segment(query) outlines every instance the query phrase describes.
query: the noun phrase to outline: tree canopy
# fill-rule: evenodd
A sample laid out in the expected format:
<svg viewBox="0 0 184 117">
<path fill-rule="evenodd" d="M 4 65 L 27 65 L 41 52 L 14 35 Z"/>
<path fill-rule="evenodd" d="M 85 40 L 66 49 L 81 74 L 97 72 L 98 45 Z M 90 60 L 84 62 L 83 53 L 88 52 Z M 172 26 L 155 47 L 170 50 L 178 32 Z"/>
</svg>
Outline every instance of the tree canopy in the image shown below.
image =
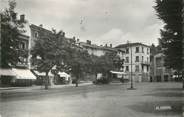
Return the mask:
<svg viewBox="0 0 184 117">
<path fill-rule="evenodd" d="M 160 30 L 161 37 L 159 40 L 161 43 L 165 57 L 165 66 L 172 68 L 176 70 L 181 71 L 182 69 L 182 14 L 182 0 L 156 0 L 156 6 L 154 6 L 155 9 L 157 13 L 158 18 L 162 20 L 163 21 L 165 25 L 164 25 L 163 29 Z"/>
<path fill-rule="evenodd" d="M 108 74 L 111 70 L 115 70 L 119 69 L 118 70 L 122 67 L 122 63 L 120 63 L 121 61 L 119 57 L 120 56 L 117 56 L 116 52 L 109 52 L 105 53 L 105 55 L 99 57 L 97 56 L 92 56 L 93 68 L 93 72 L 96 73 L 103 73 L 104 75 Z"/>
<path fill-rule="evenodd" d="M 17 13 L 15 12 L 16 2 L 14 1 L 9 1 L 9 8 L 5 9 L 0 13 L 1 19 L 1 54 L 1 68 L 8 68 L 16 66 L 16 65 L 19 60 L 20 54 L 27 57 L 29 55 L 25 54 L 28 52 L 21 52 L 21 53 L 17 50 L 19 50 L 19 36 L 24 32 L 25 32 L 24 28 L 24 24 L 26 23 L 25 19 L 24 21 L 20 19 L 17 18 Z"/>
<path fill-rule="evenodd" d="M 32 59 L 32 63 L 34 68 L 41 72 L 49 72 L 53 66 L 58 65 L 64 64 L 63 63 L 67 55 L 68 54 L 67 49 L 69 45 L 62 34 L 63 32 L 61 31 L 57 33 L 53 31 L 53 33 L 49 35 L 45 35 L 44 32 L 40 34 L 39 39 L 35 41 L 35 45 L 31 51 Z"/>
</svg>

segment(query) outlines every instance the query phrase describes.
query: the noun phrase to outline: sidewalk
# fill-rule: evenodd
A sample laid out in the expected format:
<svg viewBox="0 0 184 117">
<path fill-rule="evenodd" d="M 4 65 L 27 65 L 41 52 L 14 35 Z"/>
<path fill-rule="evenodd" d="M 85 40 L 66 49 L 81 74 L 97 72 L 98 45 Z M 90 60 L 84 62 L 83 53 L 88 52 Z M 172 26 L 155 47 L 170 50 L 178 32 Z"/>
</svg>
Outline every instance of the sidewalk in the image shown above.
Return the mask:
<svg viewBox="0 0 184 117">
<path fill-rule="evenodd" d="M 0 92 L 3 91 L 18 91 L 22 90 L 20 91 L 24 90 L 24 91 L 28 90 L 43 89 L 46 87 L 43 85 L 39 86 L 35 85 L 32 85 L 34 86 L 24 87 L 0 87 Z M 64 84 L 60 85 L 53 85 L 49 86 L 50 89 L 54 89 L 68 87 L 75 87 L 75 84 Z M 78 85 L 81 86 L 90 85 L 93 83 L 91 82 L 82 82 Z"/>
</svg>

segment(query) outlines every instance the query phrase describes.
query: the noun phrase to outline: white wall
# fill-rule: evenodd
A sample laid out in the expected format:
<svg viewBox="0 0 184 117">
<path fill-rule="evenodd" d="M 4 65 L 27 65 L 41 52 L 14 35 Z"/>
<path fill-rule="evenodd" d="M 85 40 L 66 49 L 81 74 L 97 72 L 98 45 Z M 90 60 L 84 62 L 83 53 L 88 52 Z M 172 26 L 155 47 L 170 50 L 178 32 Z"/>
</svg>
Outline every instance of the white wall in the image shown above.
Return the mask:
<svg viewBox="0 0 184 117">
<path fill-rule="evenodd" d="M 134 75 L 134 77 L 133 75 L 135 81 L 140 81 L 138 82 L 142 81 L 141 77 L 142 77 L 141 75 L 145 74 L 149 74 L 150 72 L 150 48 L 146 46 L 140 45 L 136 46 L 132 46 L 131 49 L 130 48 L 131 47 L 127 47 L 129 48 L 129 53 L 127 55 L 125 52 L 124 57 L 125 60 L 124 65 L 124 71 L 129 74 L 130 74 L 131 70 L 131 51 L 132 48 L 132 71 Z M 139 62 L 136 62 L 136 56 L 139 56 Z M 126 66 L 129 66 L 129 72 L 126 72 Z M 139 51 L 137 54 L 136 51 L 136 47 L 139 47 Z M 129 61 L 127 64 L 126 61 L 126 57 L 129 57 Z M 136 66 L 139 66 L 139 72 L 136 71 Z M 147 65 L 142 65 L 142 63 L 149 64 Z M 121 48 L 125 51 L 127 49 L 125 48 Z M 143 53 L 142 51 L 142 46 L 144 51 Z M 148 48 L 148 52 L 147 54 L 147 50 Z M 148 69 L 147 71 L 147 67 L 148 65 Z M 143 61 L 142 59 L 143 56 Z M 149 80 L 149 75 L 148 78 Z"/>
</svg>

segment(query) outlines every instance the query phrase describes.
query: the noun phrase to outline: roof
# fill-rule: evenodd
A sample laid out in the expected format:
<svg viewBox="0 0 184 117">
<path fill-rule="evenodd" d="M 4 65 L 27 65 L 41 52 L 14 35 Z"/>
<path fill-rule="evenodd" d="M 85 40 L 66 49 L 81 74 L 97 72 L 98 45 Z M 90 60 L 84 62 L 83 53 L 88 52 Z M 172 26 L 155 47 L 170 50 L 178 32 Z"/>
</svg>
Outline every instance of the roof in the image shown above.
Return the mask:
<svg viewBox="0 0 184 117">
<path fill-rule="evenodd" d="M 31 24 L 30 27 L 31 29 L 40 30 L 48 33 L 52 33 L 52 31 L 46 29 L 40 26 L 37 26 L 33 24 Z"/>
<path fill-rule="evenodd" d="M 124 48 L 132 46 L 138 46 L 143 45 L 141 46 L 151 47 L 149 46 L 138 42 L 136 43 L 131 43 L 121 44 L 115 47 L 116 48 Z"/>
<path fill-rule="evenodd" d="M 92 44 L 88 44 L 84 42 L 80 42 L 80 46 L 81 44 L 84 48 L 85 47 L 96 49 L 106 50 L 111 51 L 118 51 L 115 49 L 110 47 L 100 46 Z"/>
</svg>

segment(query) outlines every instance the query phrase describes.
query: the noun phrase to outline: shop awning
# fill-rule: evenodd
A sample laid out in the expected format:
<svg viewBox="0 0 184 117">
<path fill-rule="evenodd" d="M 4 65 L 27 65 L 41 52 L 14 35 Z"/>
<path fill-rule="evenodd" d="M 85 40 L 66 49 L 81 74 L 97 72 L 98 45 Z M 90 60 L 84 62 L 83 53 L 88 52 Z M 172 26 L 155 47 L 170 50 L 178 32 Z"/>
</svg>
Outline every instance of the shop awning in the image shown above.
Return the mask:
<svg viewBox="0 0 184 117">
<path fill-rule="evenodd" d="M 70 75 L 64 72 L 60 72 L 57 74 L 61 77 L 64 77 L 66 79 L 64 80 L 69 80 Z"/>
<path fill-rule="evenodd" d="M 46 76 L 46 73 L 44 72 L 39 72 L 35 70 L 33 71 L 36 75 L 41 76 Z M 49 76 L 53 77 L 54 76 L 50 71 L 48 75 Z"/>
<path fill-rule="evenodd" d="M 12 70 L 16 75 L 16 79 L 36 79 L 36 76 L 34 75 L 33 74 L 29 69 L 17 69 L 13 68 Z"/>
<path fill-rule="evenodd" d="M 109 71 L 113 74 L 121 74 L 122 75 L 127 73 L 124 72 L 112 71 Z"/>
<path fill-rule="evenodd" d="M 58 75 L 61 77 L 69 77 L 71 76 L 66 73 L 64 72 L 59 72 Z"/>
<path fill-rule="evenodd" d="M 0 69 L 0 76 L 16 76 L 16 75 L 13 71 L 12 69 Z"/>
</svg>

